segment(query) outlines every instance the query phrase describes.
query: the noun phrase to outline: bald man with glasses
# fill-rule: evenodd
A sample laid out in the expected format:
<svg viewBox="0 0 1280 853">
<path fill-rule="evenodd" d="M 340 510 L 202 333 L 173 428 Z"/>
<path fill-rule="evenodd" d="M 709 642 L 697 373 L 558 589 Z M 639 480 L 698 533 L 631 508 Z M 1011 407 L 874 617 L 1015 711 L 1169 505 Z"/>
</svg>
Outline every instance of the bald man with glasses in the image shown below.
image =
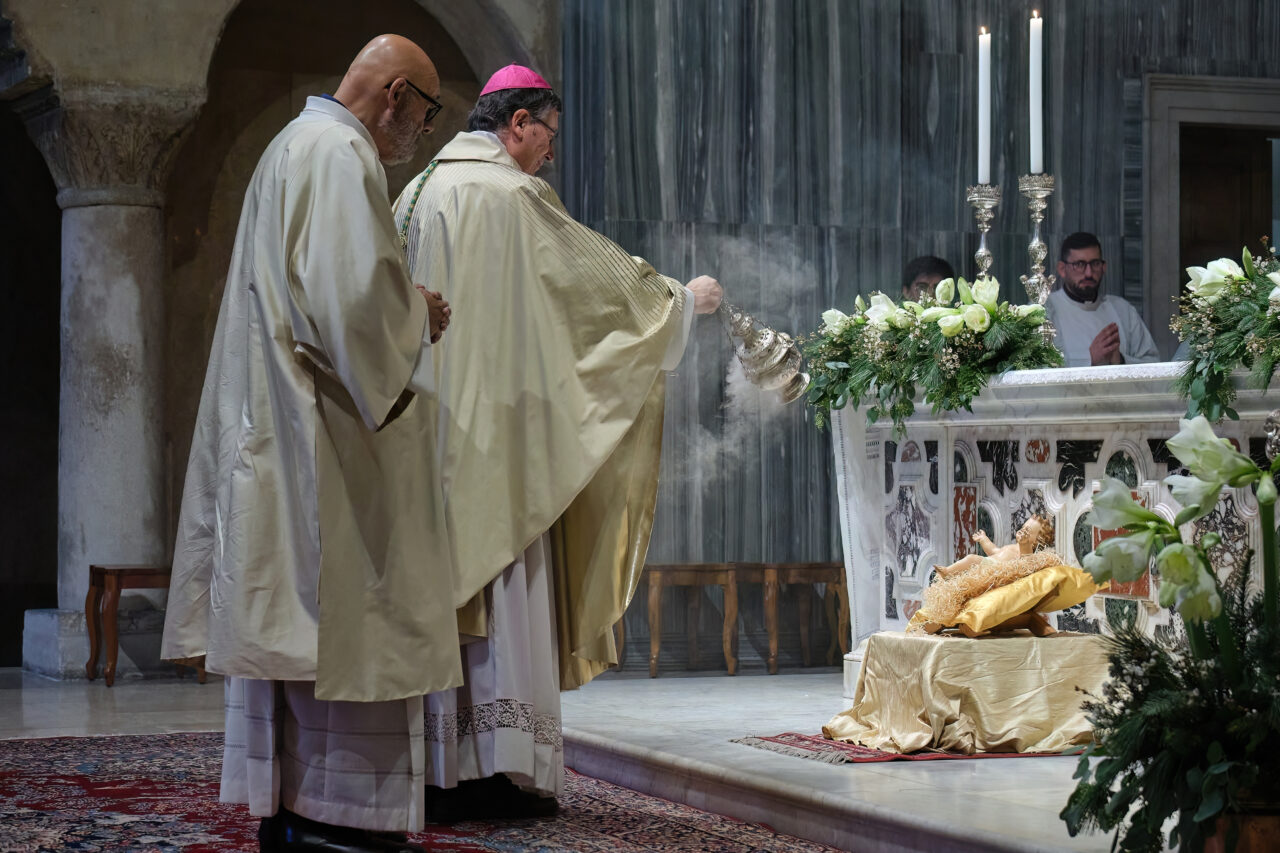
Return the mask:
<svg viewBox="0 0 1280 853">
<path fill-rule="evenodd" d="M 421 852 L 402 835 L 424 826 L 424 695 L 463 683 L 441 485 L 433 455 L 421 449 L 434 443 L 434 351 L 450 315 L 442 299 L 413 284 L 389 207 L 384 166 L 409 161 L 439 108 L 440 79 L 428 55 L 410 40 L 391 34 L 375 38 L 355 58 L 334 95 L 314 96 L 266 149 L 247 188 L 189 456 L 162 648 L 166 659 L 205 657 L 208 671 L 226 676 L 221 802 L 244 803 L 259 821 L 259 844 L 262 851 Z"/>
<path fill-rule="evenodd" d="M 1086 232 L 1077 232 L 1067 237 L 1062 244 L 1057 269 L 1061 287 L 1050 294 L 1045 306 L 1047 315 L 1056 330 L 1055 344 L 1064 353 L 1064 365 L 1070 367 L 1157 362 L 1160 356 L 1152 337 L 1137 311 L 1123 297 L 1099 293 L 1106 266 L 1097 237 Z"/>
</svg>

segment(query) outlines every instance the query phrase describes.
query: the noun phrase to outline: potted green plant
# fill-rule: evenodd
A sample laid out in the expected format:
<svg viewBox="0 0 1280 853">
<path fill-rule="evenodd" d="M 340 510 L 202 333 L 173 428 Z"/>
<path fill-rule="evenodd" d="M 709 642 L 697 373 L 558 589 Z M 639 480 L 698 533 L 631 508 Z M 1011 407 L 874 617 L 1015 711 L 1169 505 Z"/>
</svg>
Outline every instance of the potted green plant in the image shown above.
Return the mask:
<svg viewBox="0 0 1280 853">
<path fill-rule="evenodd" d="M 1093 502 L 1093 525 L 1127 532 L 1103 541 L 1083 562 L 1097 582 L 1136 580 L 1153 565 L 1159 576 L 1159 603 L 1175 609 L 1185 628 L 1184 637 L 1163 640 L 1140 631 L 1132 617 L 1112 622 L 1108 644 L 1110 679 L 1101 696 L 1091 696 L 1084 706 L 1096 738 L 1081 758 L 1076 775 L 1078 783 L 1061 815 L 1072 835 L 1085 830 L 1115 830 L 1119 850 L 1154 851 L 1165 849 L 1165 825 L 1174 818 L 1167 842 L 1181 850 L 1225 849 L 1280 849 L 1280 774 L 1274 765 L 1280 750 L 1280 646 L 1275 515 L 1279 410 L 1268 419 L 1272 464 L 1265 470 L 1216 435 L 1203 415 L 1183 422 L 1167 447 L 1191 473 L 1164 480 L 1182 509 L 1172 522 L 1135 502 L 1127 485 L 1108 478 Z M 1208 554 L 1221 540 L 1218 532 L 1204 532 L 1198 542 L 1184 540 L 1180 529 L 1214 510 L 1223 487 L 1256 486 L 1261 528 L 1262 589 L 1250 591 L 1249 561 L 1231 577 L 1218 578 Z M 1273 833 L 1263 847 L 1247 848 L 1245 842 L 1260 833 Z"/>
</svg>

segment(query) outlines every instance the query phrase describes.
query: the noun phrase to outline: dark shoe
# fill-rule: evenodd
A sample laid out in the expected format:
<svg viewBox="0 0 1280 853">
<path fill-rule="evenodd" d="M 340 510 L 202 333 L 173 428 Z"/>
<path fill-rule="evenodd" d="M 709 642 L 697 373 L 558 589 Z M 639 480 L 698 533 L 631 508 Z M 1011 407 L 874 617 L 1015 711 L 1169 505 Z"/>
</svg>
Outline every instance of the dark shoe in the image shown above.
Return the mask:
<svg viewBox="0 0 1280 853">
<path fill-rule="evenodd" d="M 558 802 L 555 797 L 544 797 L 521 789 L 501 773 L 484 779 L 460 781 L 456 788 L 444 789 L 427 785 L 425 818 L 429 823 L 446 824 L 470 820 L 496 820 L 552 817 L 558 812 Z"/>
<path fill-rule="evenodd" d="M 425 848 L 398 838 L 396 833 L 376 833 L 360 829 L 327 824 L 311 820 L 281 808 L 276 815 L 262 820 L 259 829 L 260 850 L 264 853 L 424 853 Z"/>
</svg>

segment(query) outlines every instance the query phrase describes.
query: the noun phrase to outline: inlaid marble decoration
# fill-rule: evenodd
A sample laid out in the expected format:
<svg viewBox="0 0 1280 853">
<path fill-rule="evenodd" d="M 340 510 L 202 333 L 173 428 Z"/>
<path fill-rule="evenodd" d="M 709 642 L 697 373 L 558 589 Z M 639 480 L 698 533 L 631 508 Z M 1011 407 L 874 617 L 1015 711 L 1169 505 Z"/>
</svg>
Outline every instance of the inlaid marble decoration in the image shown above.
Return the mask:
<svg viewBox="0 0 1280 853">
<path fill-rule="evenodd" d="M 885 603 L 879 624 L 855 629 L 859 638 L 874 630 L 903 628 L 932 573 L 920 566 L 973 553 L 972 532 L 982 528 L 1003 545 L 1032 513 L 1052 518 L 1056 534 L 1053 548 L 1063 561 L 1077 566 L 1100 541 L 1121 531 L 1095 529 L 1091 522 L 1091 501 L 1106 476 L 1128 484 L 1136 501 L 1171 520 L 1179 508 L 1162 481 L 1181 464 L 1168 453 L 1167 442 L 1185 409 L 1173 395 L 1159 393 L 1178 372 L 1178 364 L 1012 373 L 994 381 L 975 404 L 973 412 L 938 419 L 922 413 L 908 421 L 906 438 L 896 439 L 900 456 L 866 461 L 847 455 L 840 457 L 845 483 L 870 483 L 856 496 L 847 491 L 843 498 L 854 518 L 858 512 L 880 520 L 874 535 L 893 557 L 877 573 L 876 595 Z M 1060 631 L 1105 632 L 1109 618 L 1132 618 L 1146 631 L 1177 637 L 1176 615 L 1157 604 L 1158 577 L 1148 573 L 1133 583 L 1117 584 L 1080 605 L 1050 616 Z M 1242 562 L 1247 551 L 1258 547 L 1257 506 L 1251 489 L 1226 489 L 1217 507 L 1199 523 L 1185 527 L 1184 536 L 1200 536 L 1210 528 L 1222 533 L 1225 541 L 1212 556 L 1219 573 L 1251 569 Z M 1260 394 L 1240 389 L 1241 420 L 1215 426 L 1219 434 L 1250 448 L 1267 410 Z M 838 425 L 847 447 L 865 441 L 889 451 L 884 429 L 842 415 Z M 950 498 L 940 506 L 932 502 L 928 463 L 936 440 L 938 458 L 951 458 L 952 465 L 939 468 L 939 494 Z M 1106 383 L 1089 382 L 1095 376 L 1108 376 Z M 913 443 L 926 450 L 918 459 Z M 887 493 L 880 488 L 882 478 L 891 487 Z"/>
<path fill-rule="evenodd" d="M 973 546 L 972 537 L 978 528 L 977 485 L 959 484 L 954 487 L 953 510 L 953 523 L 954 537 L 952 555 L 953 561 L 958 560 L 970 553 Z"/>
<path fill-rule="evenodd" d="M 1118 479 L 1130 485 L 1132 498 L 1140 505 L 1147 506 L 1148 502 L 1146 495 L 1136 490 L 1137 482 L 1137 474 L 1132 461 L 1125 453 L 1115 453 L 1109 461 L 1106 471 L 1106 476 Z M 1108 592 L 1109 596 L 1132 597 L 1154 600 L 1151 572 L 1147 571 L 1138 580 L 1127 582 L 1113 581 Z M 1123 529 L 1104 529 L 1091 526 L 1092 538 L 1090 551 L 1098 546 L 1102 541 L 1125 532 Z M 1119 467 L 1124 470 L 1117 470 L 1113 465 L 1117 459 L 1121 460 Z"/>
<path fill-rule="evenodd" d="M 1217 531 L 1222 537 L 1221 543 L 1209 550 L 1209 557 L 1216 571 L 1225 574 L 1244 568 L 1250 545 L 1248 533 L 1250 525 L 1242 515 L 1235 493 L 1225 493 L 1212 511 L 1195 522 L 1195 531 L 1191 539 L 1199 545 L 1207 531 Z"/>
<path fill-rule="evenodd" d="M 991 465 L 991 482 L 998 493 L 1004 494 L 1006 489 L 1012 490 L 1018 487 L 1018 441 L 986 441 L 980 440 L 975 442 L 980 460 Z"/>
<path fill-rule="evenodd" d="M 1052 513 L 1048 510 L 1043 491 L 1037 488 L 1028 488 L 1024 493 L 1013 510 L 1011 515 L 1009 531 L 1009 541 L 1014 541 L 1017 532 L 1027 520 L 1033 516 L 1042 516 L 1052 518 Z"/>
<path fill-rule="evenodd" d="M 939 467 L 938 444 L 937 440 L 925 441 L 926 459 L 929 464 L 929 486 L 931 494 L 936 495 L 939 493 Z"/>
<path fill-rule="evenodd" d="M 931 538 L 931 516 L 920 506 L 915 486 L 899 486 L 897 503 L 886 517 L 886 532 L 895 550 L 899 577 L 915 577 L 920 558 L 926 549 Z"/>
<path fill-rule="evenodd" d="M 1056 460 L 1060 465 L 1058 481 L 1058 488 L 1064 490 L 1070 487 L 1073 496 L 1078 496 L 1084 488 L 1086 480 L 1085 472 L 1088 465 L 1097 461 L 1103 441 L 1094 439 L 1087 440 L 1059 440 L 1057 444 L 1057 453 Z"/>
</svg>

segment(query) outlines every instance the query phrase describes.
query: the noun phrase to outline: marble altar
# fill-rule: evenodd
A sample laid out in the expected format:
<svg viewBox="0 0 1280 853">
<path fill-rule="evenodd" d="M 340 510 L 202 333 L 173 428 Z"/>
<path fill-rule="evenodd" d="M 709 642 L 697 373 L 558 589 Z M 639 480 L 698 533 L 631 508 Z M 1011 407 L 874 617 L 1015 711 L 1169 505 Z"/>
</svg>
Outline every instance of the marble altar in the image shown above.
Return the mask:
<svg viewBox="0 0 1280 853">
<path fill-rule="evenodd" d="M 840 524 L 849 593 L 854 651 L 845 656 L 844 696 L 853 699 L 864 640 L 879 630 L 902 630 L 919 606 L 934 563 L 949 563 L 975 549 L 970 535 L 981 527 L 998 539 L 1010 537 L 1032 513 L 1052 517 L 1058 533 L 1054 548 L 1065 563 L 1076 566 L 1101 540 L 1117 531 L 1098 530 L 1089 523 L 1091 500 L 1103 475 L 1126 481 L 1139 501 L 1172 520 L 1178 507 L 1161 481 L 1182 467 L 1166 446 L 1186 408 L 1169 388 L 1185 364 L 1171 363 L 1018 371 L 996 377 L 972 405 L 972 411 L 932 415 L 923 404 L 906 424 L 906 436 L 894 435 L 892 425 L 867 426 L 863 412 L 847 409 L 836 413 L 832 426 Z M 1120 585 L 1049 617 L 1058 629 L 1099 634 L 1106 616 L 1122 609 L 1135 611 L 1140 624 L 1153 633 L 1181 632 L 1180 622 L 1157 604 L 1158 578 L 1147 575 L 1133 583 Z M 1210 528 L 1224 532 L 1224 541 L 1213 554 L 1220 570 L 1235 569 L 1260 542 L 1257 506 L 1250 488 L 1225 489 L 1216 509 L 1188 531 L 1197 538 Z M 1247 389 L 1244 374 L 1237 375 L 1239 420 L 1215 425 L 1215 430 L 1259 462 L 1265 459 L 1263 421 L 1280 400 L 1280 394 Z"/>
</svg>

